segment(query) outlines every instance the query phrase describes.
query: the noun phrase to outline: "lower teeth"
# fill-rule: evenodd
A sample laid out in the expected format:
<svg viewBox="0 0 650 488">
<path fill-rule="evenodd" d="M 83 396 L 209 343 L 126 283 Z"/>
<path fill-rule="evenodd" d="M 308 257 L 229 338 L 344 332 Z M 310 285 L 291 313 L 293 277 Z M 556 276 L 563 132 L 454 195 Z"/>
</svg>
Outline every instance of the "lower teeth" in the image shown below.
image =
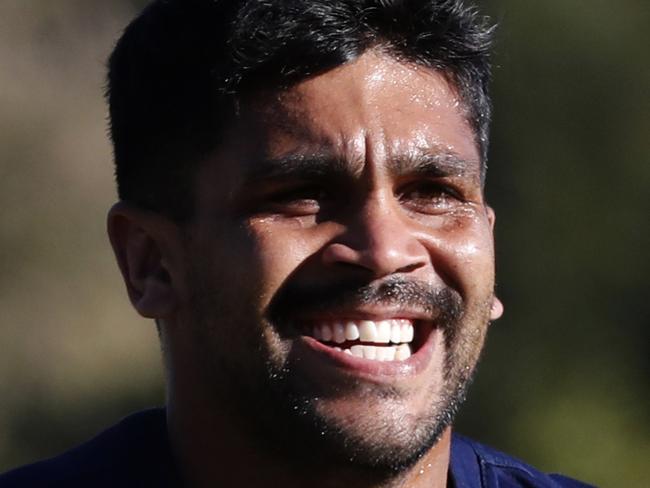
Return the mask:
<svg viewBox="0 0 650 488">
<path fill-rule="evenodd" d="M 356 345 L 343 349 L 339 347 L 335 347 L 335 349 L 354 356 L 371 360 L 384 361 L 402 361 L 408 359 L 411 355 L 411 350 L 409 345 L 405 343 L 397 346 L 378 346 Z"/>
</svg>

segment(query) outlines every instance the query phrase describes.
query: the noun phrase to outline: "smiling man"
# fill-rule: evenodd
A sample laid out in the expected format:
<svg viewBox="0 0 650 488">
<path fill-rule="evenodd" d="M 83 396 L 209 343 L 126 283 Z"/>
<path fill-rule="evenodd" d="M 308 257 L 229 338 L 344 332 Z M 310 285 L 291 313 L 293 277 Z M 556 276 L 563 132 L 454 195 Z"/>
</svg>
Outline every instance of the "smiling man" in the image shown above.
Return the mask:
<svg viewBox="0 0 650 488">
<path fill-rule="evenodd" d="M 479 358 L 489 321 L 499 318 L 504 308 L 494 294 L 493 212 L 484 199 L 488 125 L 490 119 L 488 50 L 491 32 L 481 17 L 458 1 L 254 1 L 162 0 L 153 2 L 126 30 L 110 60 L 108 95 L 120 200 L 109 212 L 108 232 L 133 305 L 141 315 L 155 319 L 160 333 L 168 384 L 166 409 L 138 413 L 68 454 L 0 477 L 0 486 L 388 487 L 443 487 L 584 486 L 561 476 L 547 476 L 514 459 L 451 433 L 451 424 Z"/>
<path fill-rule="evenodd" d="M 169 425 L 186 465 L 208 456 L 194 467 L 200 479 L 210 479 L 208 460 L 221 446 L 215 432 L 230 438 L 245 436 L 244 459 L 260 456 L 261 441 L 273 441 L 271 458 L 255 460 L 256 466 L 278 456 L 301 466 L 332 466 L 331 482 L 355 485 L 359 473 L 365 481 L 372 472 L 381 477 L 428 467 L 443 481 L 448 462 L 449 424 L 480 352 L 488 320 L 500 315 L 501 306 L 493 295 L 492 213 L 483 200 L 480 151 L 454 89 L 442 74 L 398 61 L 377 45 L 342 66 L 296 83 L 284 91 L 242 101 L 239 120 L 230 127 L 222 144 L 198 170 L 193 219 L 181 228 L 148 217 L 122 203 L 111 211 L 111 232 L 135 305 L 143 315 L 159 318 L 170 373 Z M 274 460 L 266 469 L 245 474 L 252 477 L 286 468 Z M 160 259 L 151 260 L 144 248 L 159 247 Z M 153 276 L 165 276 L 165 284 L 145 282 Z M 141 270 L 146 259 L 158 270 Z M 263 478 L 248 483 L 260 487 Z"/>
</svg>

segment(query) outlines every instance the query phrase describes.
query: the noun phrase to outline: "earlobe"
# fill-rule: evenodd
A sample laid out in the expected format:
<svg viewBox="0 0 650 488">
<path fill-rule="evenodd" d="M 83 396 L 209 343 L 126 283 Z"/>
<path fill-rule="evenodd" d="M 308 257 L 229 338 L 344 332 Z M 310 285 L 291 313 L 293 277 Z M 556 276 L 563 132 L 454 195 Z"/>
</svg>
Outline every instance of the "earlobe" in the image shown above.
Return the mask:
<svg viewBox="0 0 650 488">
<path fill-rule="evenodd" d="M 122 201 L 112 206 L 107 218 L 107 231 L 132 304 L 139 314 L 148 318 L 164 318 L 173 311 L 175 304 L 175 294 L 170 272 L 166 263 L 163 242 L 166 233 L 156 221 L 160 217 L 134 208 Z"/>
<path fill-rule="evenodd" d="M 495 296 L 492 303 L 490 313 L 490 320 L 495 320 L 499 318 L 503 315 L 504 309 L 504 307 L 501 301 Z"/>
<path fill-rule="evenodd" d="M 490 320 L 495 320 L 499 318 L 503 315 L 504 309 L 503 303 L 495 296 L 493 296 L 490 312 Z M 495 213 L 492 207 L 486 205 L 486 211 L 489 224 L 493 232 L 496 219 Z"/>
</svg>

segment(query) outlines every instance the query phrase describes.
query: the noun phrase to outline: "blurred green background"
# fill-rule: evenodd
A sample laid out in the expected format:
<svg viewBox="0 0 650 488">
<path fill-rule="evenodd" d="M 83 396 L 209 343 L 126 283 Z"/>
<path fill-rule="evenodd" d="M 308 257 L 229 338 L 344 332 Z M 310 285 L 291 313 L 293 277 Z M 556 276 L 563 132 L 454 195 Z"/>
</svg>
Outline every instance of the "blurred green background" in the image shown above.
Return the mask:
<svg viewBox="0 0 650 488">
<path fill-rule="evenodd" d="M 650 309 L 649 288 L 650 142 L 650 3 L 643 0 L 522 2 L 517 0 L 490 0 L 481 5 L 500 25 L 493 93 L 496 106 L 488 186 L 488 197 L 497 211 L 498 291 L 506 306 L 506 316 L 493 325 L 476 382 L 458 422 L 458 430 L 521 457 L 546 470 L 560 471 L 603 486 L 644 487 L 650 486 Z M 104 62 L 119 32 L 145 2 L 133 0 L 0 0 L 0 451 L 0 471 L 56 453 L 85 439 L 133 410 L 163 402 L 164 391 L 155 327 L 131 311 L 104 233 L 104 215 L 115 198 L 103 100 Z"/>
</svg>

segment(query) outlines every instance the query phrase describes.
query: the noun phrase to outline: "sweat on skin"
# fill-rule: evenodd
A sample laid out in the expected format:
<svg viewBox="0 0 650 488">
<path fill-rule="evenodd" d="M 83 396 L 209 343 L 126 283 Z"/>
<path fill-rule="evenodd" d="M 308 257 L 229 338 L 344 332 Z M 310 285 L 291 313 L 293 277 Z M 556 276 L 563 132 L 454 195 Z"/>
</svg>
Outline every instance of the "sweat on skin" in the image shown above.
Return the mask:
<svg viewBox="0 0 650 488">
<path fill-rule="evenodd" d="M 109 214 L 109 230 L 133 303 L 141 314 L 158 320 L 164 347 L 168 389 L 168 423 L 171 442 L 184 478 L 197 486 L 210 486 L 216 479 L 224 486 L 262 486 L 270 480 L 280 486 L 446 486 L 450 443 L 450 423 L 482 349 L 488 322 L 501 316 L 502 306 L 494 295 L 493 213 L 484 200 L 477 140 L 452 85 L 441 72 L 397 61 L 379 50 L 371 50 L 353 61 L 301 82 L 285 91 L 247 97 L 223 144 L 200 167 L 195 179 L 196 214 L 190 223 L 181 225 L 120 202 Z"/>
</svg>

